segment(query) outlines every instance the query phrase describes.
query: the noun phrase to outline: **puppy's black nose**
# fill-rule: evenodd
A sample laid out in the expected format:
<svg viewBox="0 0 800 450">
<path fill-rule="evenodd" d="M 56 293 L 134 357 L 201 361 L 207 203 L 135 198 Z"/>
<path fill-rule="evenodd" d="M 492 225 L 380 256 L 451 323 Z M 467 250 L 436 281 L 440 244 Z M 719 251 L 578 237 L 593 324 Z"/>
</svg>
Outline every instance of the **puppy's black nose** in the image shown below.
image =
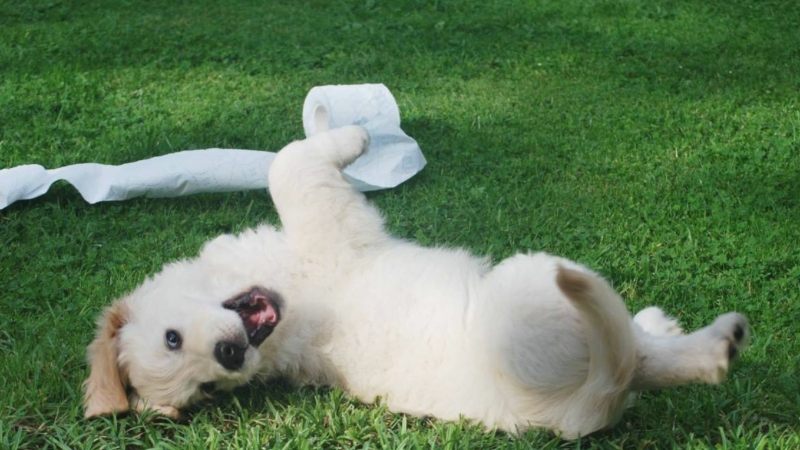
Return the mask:
<svg viewBox="0 0 800 450">
<path fill-rule="evenodd" d="M 215 346 L 214 355 L 216 359 L 225 369 L 232 370 L 237 370 L 241 368 L 244 362 L 247 346 L 242 346 L 236 342 L 224 341 L 220 341 Z"/>
</svg>

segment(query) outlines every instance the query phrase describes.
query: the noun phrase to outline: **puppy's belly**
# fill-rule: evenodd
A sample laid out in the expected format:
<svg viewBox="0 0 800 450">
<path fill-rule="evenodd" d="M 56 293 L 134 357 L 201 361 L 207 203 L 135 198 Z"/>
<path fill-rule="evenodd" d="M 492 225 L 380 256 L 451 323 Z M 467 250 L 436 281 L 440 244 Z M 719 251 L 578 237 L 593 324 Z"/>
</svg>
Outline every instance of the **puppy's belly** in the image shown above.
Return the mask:
<svg viewBox="0 0 800 450">
<path fill-rule="evenodd" d="M 366 402 L 372 402 L 379 396 L 392 410 L 419 415 L 434 415 L 440 418 L 457 420 L 459 415 L 486 420 L 486 414 L 498 415 L 493 409 L 500 394 L 493 380 L 494 373 L 486 351 L 483 324 L 479 315 L 480 303 L 478 284 L 488 269 L 488 264 L 465 253 L 401 245 L 367 261 L 341 284 L 341 290 L 331 289 L 335 294 L 337 326 L 330 343 L 332 356 L 339 372 L 344 376 L 349 393 Z"/>
</svg>

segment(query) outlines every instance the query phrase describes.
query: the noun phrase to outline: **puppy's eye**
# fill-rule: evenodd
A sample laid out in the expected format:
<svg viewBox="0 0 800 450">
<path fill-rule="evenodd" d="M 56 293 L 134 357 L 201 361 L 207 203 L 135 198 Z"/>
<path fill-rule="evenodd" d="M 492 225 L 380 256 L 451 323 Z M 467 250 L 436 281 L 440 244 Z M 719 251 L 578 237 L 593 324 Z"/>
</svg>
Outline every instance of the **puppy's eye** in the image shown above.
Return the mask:
<svg viewBox="0 0 800 450">
<path fill-rule="evenodd" d="M 179 333 L 173 330 L 167 330 L 165 337 L 165 342 L 167 347 L 171 350 L 176 350 L 180 349 L 182 342 L 181 337 Z"/>
</svg>

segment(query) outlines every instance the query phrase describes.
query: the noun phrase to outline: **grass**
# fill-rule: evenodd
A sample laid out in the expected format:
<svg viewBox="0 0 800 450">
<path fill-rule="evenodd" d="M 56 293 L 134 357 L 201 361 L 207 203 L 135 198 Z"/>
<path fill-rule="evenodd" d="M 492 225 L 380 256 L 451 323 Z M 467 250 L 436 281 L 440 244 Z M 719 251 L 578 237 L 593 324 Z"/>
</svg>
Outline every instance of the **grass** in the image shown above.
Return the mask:
<svg viewBox="0 0 800 450">
<path fill-rule="evenodd" d="M 299 114 L 306 92 L 315 85 L 384 82 L 398 99 L 405 131 L 419 141 L 430 165 L 402 187 L 369 195 L 384 210 L 393 233 L 432 245 L 463 246 L 498 260 L 521 250 L 547 250 L 585 263 L 609 277 L 634 310 L 658 304 L 692 330 L 733 309 L 750 316 L 754 340 L 721 387 L 694 386 L 643 395 L 615 428 L 576 442 L 562 442 L 551 434 L 535 430 L 518 437 L 485 431 L 467 423 L 450 424 L 393 414 L 378 406 L 361 406 L 335 390 L 291 388 L 280 383 L 251 386 L 196 409 L 187 423 L 175 423 L 147 415 L 83 421 L 80 384 L 87 374 L 83 355 L 99 310 L 172 259 L 194 255 L 205 239 L 277 219 L 267 192 L 247 192 L 87 205 L 70 185 L 58 184 L 40 199 L 17 202 L 0 213 L 0 448 L 556 448 L 800 448 L 800 96 L 800 3 L 790 1 L 707 0 L 500 1 L 496 2 L 397 0 L 268 2 L 53 0 L 24 2 L 0 0 L 0 168 L 33 163 L 53 167 L 80 162 L 121 163 L 190 148 L 229 147 L 274 150 L 303 135 Z"/>
</svg>

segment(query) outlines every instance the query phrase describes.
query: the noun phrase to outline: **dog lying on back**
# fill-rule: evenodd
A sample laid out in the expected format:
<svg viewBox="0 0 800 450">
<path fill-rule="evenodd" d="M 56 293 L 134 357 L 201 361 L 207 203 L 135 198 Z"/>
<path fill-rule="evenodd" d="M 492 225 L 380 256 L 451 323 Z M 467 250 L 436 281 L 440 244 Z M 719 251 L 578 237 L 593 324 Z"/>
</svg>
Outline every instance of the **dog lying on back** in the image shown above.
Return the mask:
<svg viewBox="0 0 800 450">
<path fill-rule="evenodd" d="M 289 145 L 278 154 L 269 172 L 270 190 L 284 227 L 280 230 L 265 225 L 236 236 L 223 235 L 206 244 L 197 258 L 173 263 L 109 307 L 98 321 L 98 333 L 89 348 L 90 375 L 85 384 L 86 417 L 147 408 L 177 418 L 181 409 L 209 397 L 214 390 L 229 390 L 258 378 L 284 377 L 299 384 L 338 386 L 364 403 L 380 398 L 392 411 L 456 421 L 461 417 L 516 434 L 532 427 L 545 427 L 571 439 L 612 425 L 625 408 L 629 392 L 692 383 L 721 383 L 732 360 L 746 344 L 749 333 L 747 319 L 738 313 L 723 314 L 709 326 L 688 335 L 658 308 L 650 307 L 631 318 L 622 300 L 605 280 L 580 264 L 544 253 L 516 255 L 494 266 L 462 250 L 423 247 L 387 235 L 380 213 L 347 182 L 340 171 L 366 150 L 369 136 L 360 126 L 335 129 Z"/>
</svg>

